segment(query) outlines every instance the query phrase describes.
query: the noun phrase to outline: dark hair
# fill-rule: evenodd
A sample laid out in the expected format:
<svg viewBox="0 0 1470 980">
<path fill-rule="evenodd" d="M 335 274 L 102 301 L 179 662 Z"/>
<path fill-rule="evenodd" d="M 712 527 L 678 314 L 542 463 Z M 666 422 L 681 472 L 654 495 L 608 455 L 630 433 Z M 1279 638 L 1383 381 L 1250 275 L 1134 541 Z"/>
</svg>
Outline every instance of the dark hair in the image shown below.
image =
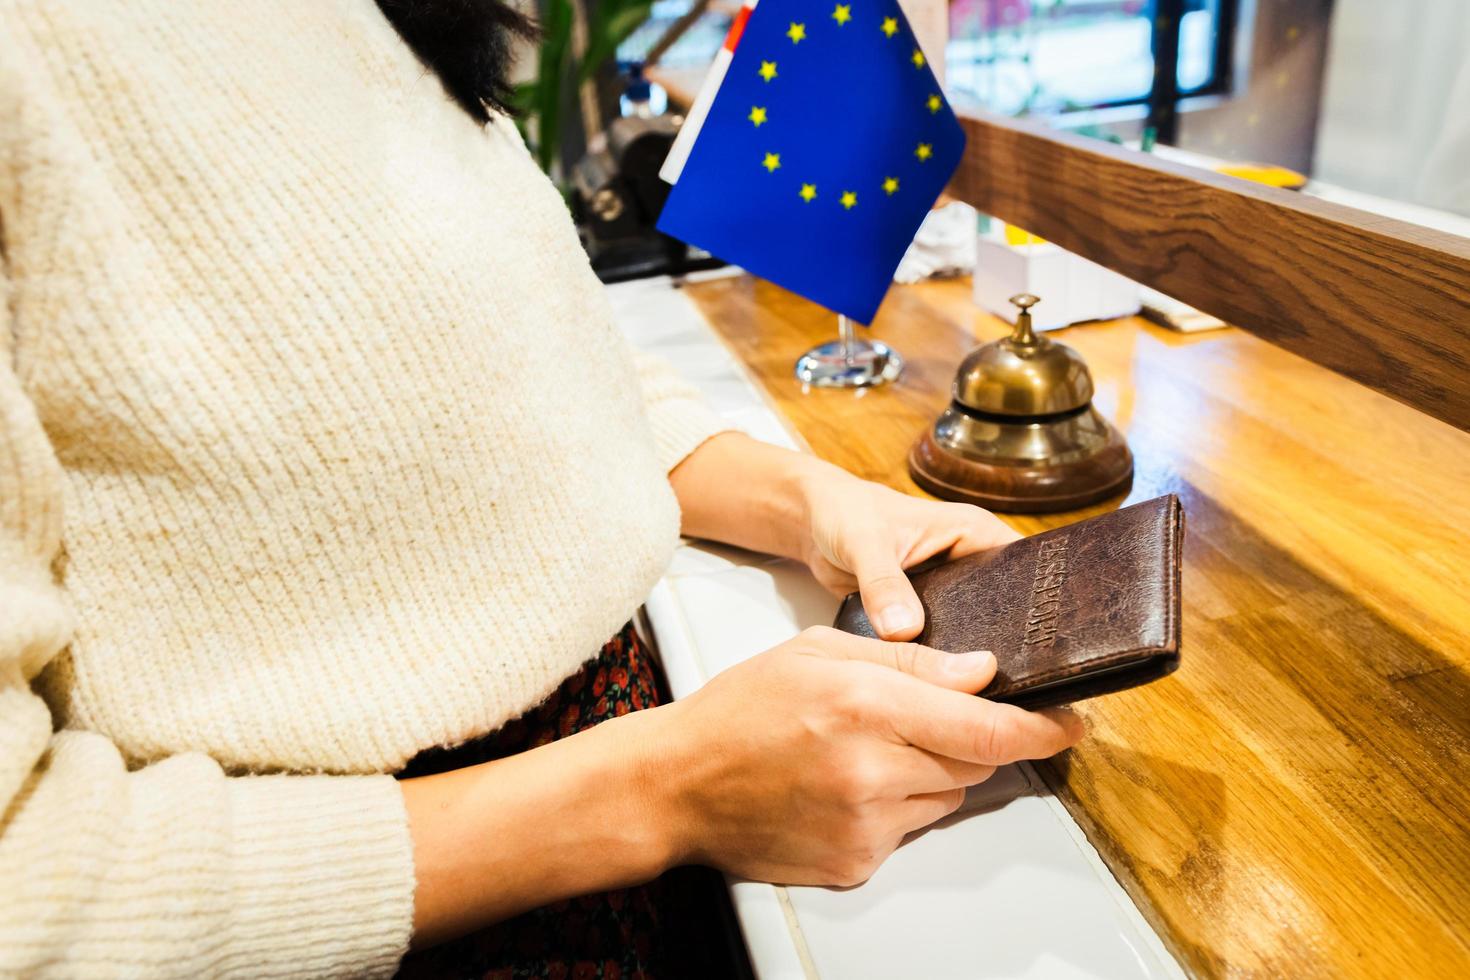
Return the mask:
<svg viewBox="0 0 1470 980">
<path fill-rule="evenodd" d="M 419 60 L 435 72 L 452 98 L 479 123 L 487 122 L 492 111 L 508 115 L 516 114 L 511 102 L 513 90 L 508 77 L 514 62 L 514 42 L 533 39 L 539 34 L 535 21 L 500 0 L 377 0 L 378 6 Z"/>
</svg>

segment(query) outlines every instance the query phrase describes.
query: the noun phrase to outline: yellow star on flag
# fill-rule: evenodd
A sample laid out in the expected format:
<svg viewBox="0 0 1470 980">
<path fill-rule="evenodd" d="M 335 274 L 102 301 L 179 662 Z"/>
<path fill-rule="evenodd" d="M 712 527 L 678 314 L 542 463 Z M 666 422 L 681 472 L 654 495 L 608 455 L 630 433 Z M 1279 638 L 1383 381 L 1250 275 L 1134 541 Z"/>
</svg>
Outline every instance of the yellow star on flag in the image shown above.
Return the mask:
<svg viewBox="0 0 1470 980">
<path fill-rule="evenodd" d="M 926 105 L 931 113 L 937 113 L 942 106 L 942 100 L 938 94 L 931 94 L 926 101 Z"/>
<path fill-rule="evenodd" d="M 816 186 L 810 183 L 803 183 L 799 192 L 799 196 L 803 199 L 804 202 L 810 203 L 817 195 Z"/>
<path fill-rule="evenodd" d="M 899 182 L 897 178 L 889 177 L 883 181 L 882 186 L 886 194 L 891 195 L 897 191 L 899 186 Z"/>
<path fill-rule="evenodd" d="M 917 48 L 915 48 L 911 58 L 912 63 L 918 68 L 922 68 L 925 63 L 925 58 L 921 51 Z"/>
<path fill-rule="evenodd" d="M 915 154 L 920 161 L 927 161 L 932 155 L 932 146 L 927 143 L 919 143 L 916 149 Z"/>
<path fill-rule="evenodd" d="M 767 111 L 765 107 L 757 106 L 753 106 L 750 111 L 748 118 L 757 128 L 767 121 Z"/>
<path fill-rule="evenodd" d="M 888 17 L 883 19 L 881 29 L 886 37 L 892 38 L 897 33 L 898 29 L 896 18 Z"/>
<path fill-rule="evenodd" d="M 791 39 L 794 44 L 799 42 L 805 38 L 805 27 L 803 23 L 791 22 L 788 30 L 786 36 Z"/>
<path fill-rule="evenodd" d="M 844 25 L 851 19 L 850 9 L 850 5 L 837 4 L 831 16 L 836 21 L 839 26 Z"/>
<path fill-rule="evenodd" d="M 780 167 L 780 154 L 767 152 L 764 156 L 762 164 L 769 172 L 773 172 Z"/>
<path fill-rule="evenodd" d="M 777 66 L 775 62 L 771 61 L 762 61 L 758 72 L 765 82 L 770 82 L 777 74 Z"/>
<path fill-rule="evenodd" d="M 851 191 L 844 191 L 840 198 L 840 202 L 844 209 L 850 209 L 856 204 L 857 198 L 855 193 Z"/>
</svg>

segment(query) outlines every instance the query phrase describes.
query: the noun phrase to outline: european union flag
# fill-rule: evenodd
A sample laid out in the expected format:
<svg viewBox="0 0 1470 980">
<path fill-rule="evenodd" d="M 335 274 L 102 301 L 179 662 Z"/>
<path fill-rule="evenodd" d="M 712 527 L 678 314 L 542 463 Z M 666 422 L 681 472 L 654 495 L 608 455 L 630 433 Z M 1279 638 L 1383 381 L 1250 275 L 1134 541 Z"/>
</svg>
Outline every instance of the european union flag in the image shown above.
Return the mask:
<svg viewBox="0 0 1470 980">
<path fill-rule="evenodd" d="M 847 0 L 841 3 L 806 0 L 762 0 L 749 15 L 726 74 L 661 215 L 658 228 L 864 324 L 872 321 L 903 253 L 960 160 L 965 138 L 896 0 Z"/>
</svg>

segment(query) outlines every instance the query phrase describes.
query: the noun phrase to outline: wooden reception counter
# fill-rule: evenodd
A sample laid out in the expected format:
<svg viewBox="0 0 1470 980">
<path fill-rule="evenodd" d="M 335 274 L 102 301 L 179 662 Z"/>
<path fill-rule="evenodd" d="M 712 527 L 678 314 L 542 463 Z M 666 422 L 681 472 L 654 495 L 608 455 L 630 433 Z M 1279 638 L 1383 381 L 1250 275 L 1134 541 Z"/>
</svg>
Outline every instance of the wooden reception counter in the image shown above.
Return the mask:
<svg viewBox="0 0 1470 980">
<path fill-rule="evenodd" d="M 1098 407 L 1127 434 L 1138 464 L 1130 500 L 1177 492 L 1187 510 L 1183 667 L 1158 684 L 1084 703 L 1090 737 L 1043 770 L 1129 893 L 1187 969 L 1207 976 L 1470 977 L 1470 435 L 1235 329 L 1187 337 L 1132 318 L 1070 328 L 1053 335 L 1080 350 L 1095 373 Z M 873 328 L 904 354 L 909 365 L 897 385 L 865 391 L 802 390 L 790 372 L 798 354 L 834 333 L 833 315 L 768 283 L 743 276 L 690 285 L 687 292 L 796 434 L 815 453 L 868 478 L 920 495 L 904 468 L 908 446 L 946 403 L 955 365 L 975 343 L 1001 336 L 1006 327 L 971 304 L 968 279 L 893 288 Z M 1027 534 L 1117 506 L 1122 497 L 1082 512 L 1007 519 Z"/>
</svg>

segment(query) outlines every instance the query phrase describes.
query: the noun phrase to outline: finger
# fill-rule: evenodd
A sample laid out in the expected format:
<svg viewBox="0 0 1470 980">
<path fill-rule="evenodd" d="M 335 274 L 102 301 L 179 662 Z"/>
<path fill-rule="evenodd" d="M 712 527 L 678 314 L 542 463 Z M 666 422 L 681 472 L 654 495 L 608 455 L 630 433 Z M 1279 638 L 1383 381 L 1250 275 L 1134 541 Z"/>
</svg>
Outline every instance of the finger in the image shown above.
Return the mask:
<svg viewBox="0 0 1470 980">
<path fill-rule="evenodd" d="M 964 804 L 965 792 L 962 788 L 939 792 L 915 795 L 897 804 L 894 814 L 895 822 L 894 831 L 901 836 L 926 827 L 956 812 Z"/>
<path fill-rule="evenodd" d="M 959 790 L 984 782 L 994 774 L 996 766 L 971 762 L 940 755 L 911 745 L 899 746 L 890 746 L 893 757 L 889 764 L 893 772 L 892 789 L 895 795 L 910 796 Z"/>
<path fill-rule="evenodd" d="M 851 571 L 857 579 L 864 607 L 878 637 L 889 640 L 907 640 L 917 636 L 923 627 L 924 612 L 916 593 L 904 572 L 898 556 L 877 541 L 857 546 L 848 556 Z"/>
<path fill-rule="evenodd" d="M 951 504 L 962 513 L 962 528 L 957 539 L 949 550 L 950 557 L 956 558 L 1003 546 L 1021 538 L 1020 534 L 991 512 L 977 506 L 965 504 Z"/>
<path fill-rule="evenodd" d="M 878 664 L 906 674 L 932 685 L 973 694 L 988 685 L 994 677 L 996 666 L 994 656 L 987 651 L 963 653 L 947 653 L 914 643 L 885 641 L 859 636 L 828 628 L 816 628 L 804 635 L 810 640 L 809 651 L 822 656 Z"/>
<path fill-rule="evenodd" d="M 1085 732 L 1080 718 L 1068 708 L 1031 711 L 916 682 L 900 676 L 891 687 L 892 697 L 883 702 L 893 733 L 905 742 L 954 759 L 990 765 L 1002 765 L 1025 759 L 1047 758 L 1075 744 Z"/>
</svg>

